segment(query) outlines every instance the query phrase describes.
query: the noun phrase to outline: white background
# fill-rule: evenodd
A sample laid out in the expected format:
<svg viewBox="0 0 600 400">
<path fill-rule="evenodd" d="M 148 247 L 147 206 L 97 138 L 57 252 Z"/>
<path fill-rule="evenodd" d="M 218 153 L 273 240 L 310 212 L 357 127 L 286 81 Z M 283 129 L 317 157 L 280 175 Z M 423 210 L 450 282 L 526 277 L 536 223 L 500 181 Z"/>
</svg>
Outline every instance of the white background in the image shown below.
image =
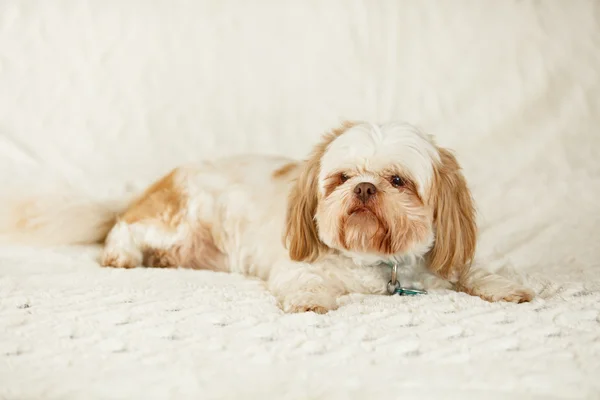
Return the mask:
<svg viewBox="0 0 600 400">
<path fill-rule="evenodd" d="M 387 299 L 384 308 L 398 319 L 416 313 L 417 350 L 426 355 L 413 362 L 413 374 L 394 383 L 414 395 L 455 392 L 475 396 L 479 391 L 590 396 L 599 387 L 586 375 L 598 370 L 600 337 L 585 333 L 598 329 L 600 189 L 600 16 L 598 3 L 584 0 L 508 1 L 415 0 L 411 1 L 116 1 L 0 1 L 0 180 L 5 194 L 67 184 L 94 197 L 139 188 L 177 164 L 219 155 L 254 152 L 304 157 L 321 134 L 345 119 L 406 120 L 437 136 L 440 143 L 455 149 L 475 194 L 481 229 L 480 256 L 512 265 L 543 295 L 538 299 L 548 311 L 543 318 L 532 308 L 485 304 L 453 294 L 419 300 L 420 308 Z M 134 346 L 166 318 L 150 306 L 142 319 L 153 327 L 125 334 L 111 331 L 110 297 L 153 292 L 164 301 L 182 296 L 186 282 L 219 287 L 221 280 L 231 285 L 210 294 L 193 289 L 181 302 L 212 304 L 216 319 L 227 319 L 241 308 L 222 305 L 240 291 L 241 279 L 200 272 L 129 271 L 128 275 L 98 269 L 88 250 L 46 254 L 6 247 L 0 262 L 0 323 L 4 323 L 5 364 L 0 371 L 0 394 L 29 397 L 98 395 L 134 397 L 146 388 L 145 399 L 154 395 L 211 393 L 217 397 L 243 393 L 324 395 L 350 393 L 355 384 L 345 379 L 344 367 L 370 374 L 361 394 L 383 390 L 376 377 L 386 373 L 377 346 L 366 345 L 361 336 L 341 346 L 332 332 L 350 321 L 372 327 L 376 338 L 386 337 L 387 316 L 373 323 L 368 315 L 378 315 L 381 300 L 358 301 L 333 316 L 311 317 L 333 329 L 323 334 L 323 364 L 307 362 L 309 351 L 270 353 L 277 345 L 264 347 L 264 368 L 255 367 L 255 351 L 246 357 L 242 349 L 252 345 L 241 328 L 215 333 L 221 342 L 189 321 L 174 330 L 197 333 L 222 350 L 209 357 L 201 340 L 172 349 L 153 342 L 135 352 Z M 483 356 L 474 358 L 468 349 L 506 335 L 508 331 L 485 320 L 473 323 L 474 340 L 451 351 L 459 358 L 450 377 L 444 374 L 447 355 L 426 352 L 450 346 L 451 334 L 422 344 L 433 314 L 442 315 L 447 304 L 456 304 L 465 322 L 475 311 L 500 313 L 520 327 L 511 333 L 520 340 L 529 332 L 542 332 L 515 347 L 524 351 L 498 357 L 493 344 L 481 346 Z M 244 285 L 259 306 L 243 309 L 282 333 L 284 350 L 294 346 L 287 341 L 299 328 L 298 346 L 310 342 L 309 322 L 281 316 L 261 288 Z M 187 373 L 193 382 L 202 373 L 177 359 L 176 355 L 210 359 L 214 379 L 199 386 L 180 381 Z M 62 328 L 101 336 L 80 348 L 56 331 Z M 291 379 L 302 371 L 319 376 L 327 370 L 331 380 L 310 385 Z M 247 375 L 239 386 L 221 383 L 234 363 Z M 109 339 L 122 340 L 135 357 L 121 360 L 113 354 Z M 539 344 L 555 355 L 571 345 L 571 353 L 552 361 L 530 349 Z M 372 369 L 330 362 L 352 351 L 357 362 L 370 363 Z M 100 311 L 97 318 L 78 325 L 91 307 Z M 268 388 L 272 376 L 272 391 L 249 390 L 264 379 Z M 556 325 L 565 342 L 548 340 Z M 178 283 L 161 288 L 154 285 L 170 279 Z M 391 335 L 401 344 L 407 334 L 395 332 Z M 68 322 L 43 324 L 60 315 Z M 94 375 L 93 363 L 108 375 Z M 265 366 L 278 360 L 282 363 L 276 370 Z M 433 318 L 440 329 L 450 322 Z M 33 385 L 22 380 L 31 373 Z"/>
</svg>

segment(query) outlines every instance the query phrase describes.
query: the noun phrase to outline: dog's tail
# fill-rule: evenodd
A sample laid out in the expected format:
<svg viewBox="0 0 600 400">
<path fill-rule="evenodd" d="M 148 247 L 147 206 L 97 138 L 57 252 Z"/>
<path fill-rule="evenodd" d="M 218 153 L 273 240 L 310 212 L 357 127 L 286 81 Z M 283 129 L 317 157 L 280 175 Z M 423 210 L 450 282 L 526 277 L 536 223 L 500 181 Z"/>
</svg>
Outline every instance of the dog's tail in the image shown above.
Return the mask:
<svg viewBox="0 0 600 400">
<path fill-rule="evenodd" d="M 47 245 L 87 244 L 102 242 L 114 224 L 118 215 L 124 212 L 129 202 L 125 200 L 94 201 L 82 196 L 64 194 L 48 196 L 34 196 L 18 199 L 0 199 L 0 243 Z"/>
</svg>

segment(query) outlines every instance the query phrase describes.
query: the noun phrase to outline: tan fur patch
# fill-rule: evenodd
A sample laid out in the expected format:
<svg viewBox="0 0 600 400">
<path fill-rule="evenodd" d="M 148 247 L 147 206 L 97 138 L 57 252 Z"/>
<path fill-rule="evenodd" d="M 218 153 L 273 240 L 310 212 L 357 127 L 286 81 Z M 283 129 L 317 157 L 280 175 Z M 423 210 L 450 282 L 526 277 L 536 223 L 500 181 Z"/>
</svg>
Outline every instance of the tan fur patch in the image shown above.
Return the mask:
<svg viewBox="0 0 600 400">
<path fill-rule="evenodd" d="M 273 176 L 273 177 L 277 179 L 280 178 L 284 178 L 291 174 L 295 169 L 299 168 L 300 164 L 301 163 L 295 162 L 291 162 L 286 164 L 274 171 Z"/>
<path fill-rule="evenodd" d="M 154 220 L 163 224 L 167 227 L 172 228 L 178 225 L 181 221 L 183 216 L 182 212 L 187 200 L 176 183 L 177 172 L 180 170 L 176 169 L 170 173 L 154 183 L 136 200 L 132 203 L 121 217 L 122 220 L 130 224 L 145 220 Z"/>
</svg>

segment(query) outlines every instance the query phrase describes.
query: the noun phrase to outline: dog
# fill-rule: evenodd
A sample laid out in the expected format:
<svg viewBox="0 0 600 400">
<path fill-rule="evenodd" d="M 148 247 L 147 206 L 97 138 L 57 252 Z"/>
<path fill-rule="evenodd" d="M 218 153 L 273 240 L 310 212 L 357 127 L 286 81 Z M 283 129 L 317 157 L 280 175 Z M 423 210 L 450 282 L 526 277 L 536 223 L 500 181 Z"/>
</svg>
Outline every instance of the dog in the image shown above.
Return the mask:
<svg viewBox="0 0 600 400">
<path fill-rule="evenodd" d="M 178 167 L 146 189 L 140 196 L 123 205 L 81 204 L 68 200 L 51 205 L 39 200 L 19 203 L 4 226 L 3 238 L 16 241 L 37 238 L 42 242 L 80 243 L 105 242 L 100 262 L 104 267 L 123 268 L 146 267 L 199 269 L 237 273 L 262 278 L 285 312 L 308 312 L 325 313 L 338 307 L 338 299 L 345 294 L 387 294 L 391 264 L 399 264 L 403 282 L 422 289 L 452 288 L 489 301 L 528 302 L 534 297 L 533 291 L 515 282 L 477 267 L 473 262 L 477 239 L 477 231 L 474 202 L 457 160 L 450 151 L 436 145 L 433 137 L 404 122 L 377 124 L 365 122 L 347 122 L 325 134 L 305 161 L 269 156 L 238 156 Z"/>
</svg>

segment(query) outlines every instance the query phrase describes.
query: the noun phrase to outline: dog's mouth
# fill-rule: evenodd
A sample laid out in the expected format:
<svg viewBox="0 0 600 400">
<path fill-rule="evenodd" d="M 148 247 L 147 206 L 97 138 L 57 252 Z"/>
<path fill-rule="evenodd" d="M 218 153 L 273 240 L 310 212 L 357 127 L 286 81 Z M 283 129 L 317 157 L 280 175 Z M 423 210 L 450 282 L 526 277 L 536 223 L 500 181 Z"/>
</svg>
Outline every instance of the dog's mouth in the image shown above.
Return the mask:
<svg viewBox="0 0 600 400">
<path fill-rule="evenodd" d="M 372 210 L 365 206 L 358 206 L 360 207 L 355 207 L 351 208 L 348 212 L 348 215 L 370 215 L 368 214 L 374 215 L 374 213 Z"/>
<path fill-rule="evenodd" d="M 360 225 L 364 227 L 367 226 L 375 226 L 379 225 L 379 219 L 375 212 L 369 208 L 364 206 L 359 206 L 349 210 L 347 220 L 346 218 L 346 223 L 350 225 Z"/>
</svg>

